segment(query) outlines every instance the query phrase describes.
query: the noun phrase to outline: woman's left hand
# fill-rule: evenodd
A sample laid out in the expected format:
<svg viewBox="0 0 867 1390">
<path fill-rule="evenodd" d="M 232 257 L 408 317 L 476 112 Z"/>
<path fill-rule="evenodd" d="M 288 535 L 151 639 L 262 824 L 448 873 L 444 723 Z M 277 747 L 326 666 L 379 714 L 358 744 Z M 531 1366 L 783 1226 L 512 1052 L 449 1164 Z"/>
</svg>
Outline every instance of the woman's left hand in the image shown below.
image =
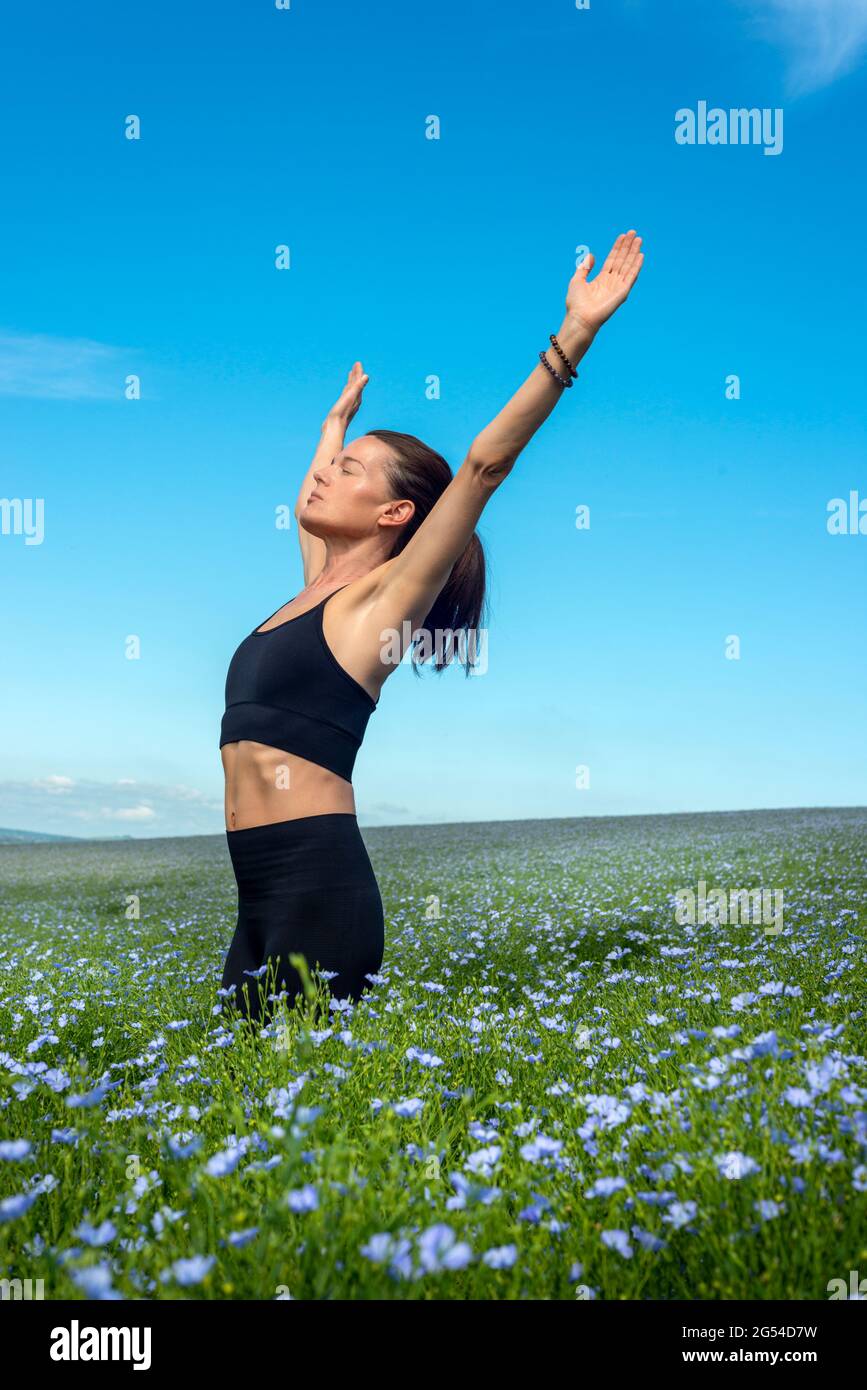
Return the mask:
<svg viewBox="0 0 867 1390">
<path fill-rule="evenodd" d="M 616 239 L 600 271 L 591 282 L 587 277 L 595 262 L 593 253 L 589 252 L 575 273 L 568 287 L 566 298 L 567 313 L 593 335 L 626 299 L 639 274 L 644 257 L 640 249 L 642 238 L 631 230 Z"/>
<path fill-rule="evenodd" d="M 328 419 L 347 428 L 360 407 L 362 400 L 363 391 L 369 380 L 369 376 L 363 372 L 361 361 L 356 361 L 348 373 L 347 382 L 343 389 L 339 398 L 328 413 Z"/>
</svg>

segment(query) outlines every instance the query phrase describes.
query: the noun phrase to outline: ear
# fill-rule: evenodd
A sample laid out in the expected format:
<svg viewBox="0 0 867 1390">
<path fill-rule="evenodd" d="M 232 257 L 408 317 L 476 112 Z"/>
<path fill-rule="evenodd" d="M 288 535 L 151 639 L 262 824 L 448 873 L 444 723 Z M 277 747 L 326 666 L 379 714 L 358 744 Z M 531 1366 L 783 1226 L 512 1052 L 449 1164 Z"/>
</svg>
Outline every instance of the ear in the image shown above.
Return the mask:
<svg viewBox="0 0 867 1390">
<path fill-rule="evenodd" d="M 390 527 L 403 526 L 411 519 L 415 511 L 415 504 L 406 498 L 389 502 L 378 518 L 378 524 Z"/>
</svg>

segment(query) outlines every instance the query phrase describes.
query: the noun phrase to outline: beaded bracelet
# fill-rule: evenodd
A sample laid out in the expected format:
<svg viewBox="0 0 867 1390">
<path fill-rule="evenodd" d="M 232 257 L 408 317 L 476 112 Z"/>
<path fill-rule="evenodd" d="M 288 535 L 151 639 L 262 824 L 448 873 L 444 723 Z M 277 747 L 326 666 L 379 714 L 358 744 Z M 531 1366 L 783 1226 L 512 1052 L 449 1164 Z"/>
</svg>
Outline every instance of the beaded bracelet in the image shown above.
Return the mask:
<svg viewBox="0 0 867 1390">
<path fill-rule="evenodd" d="M 549 335 L 549 339 L 558 355 L 566 366 L 570 374 L 573 379 L 577 378 L 578 374 L 571 363 L 562 350 L 555 335 L 553 333 Z"/>
<path fill-rule="evenodd" d="M 573 384 L 572 379 L 562 377 L 550 364 L 547 360 L 545 354 L 545 350 L 539 352 L 539 359 L 542 364 L 561 386 L 571 388 Z"/>
</svg>

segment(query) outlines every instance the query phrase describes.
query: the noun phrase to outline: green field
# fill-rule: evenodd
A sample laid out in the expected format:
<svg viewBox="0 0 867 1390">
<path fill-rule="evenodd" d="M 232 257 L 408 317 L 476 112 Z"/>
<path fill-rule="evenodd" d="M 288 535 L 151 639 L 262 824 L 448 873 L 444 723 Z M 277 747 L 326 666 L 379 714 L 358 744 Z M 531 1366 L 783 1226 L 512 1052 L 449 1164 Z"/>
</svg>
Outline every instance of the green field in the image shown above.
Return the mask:
<svg viewBox="0 0 867 1390">
<path fill-rule="evenodd" d="M 366 830 L 365 836 L 386 906 L 386 947 L 381 980 L 358 1006 L 322 1012 L 324 993 L 259 1034 L 221 1014 L 215 990 L 234 925 L 235 888 L 224 837 L 0 846 L 0 1262 L 4 1276 L 43 1281 L 45 1297 L 274 1298 L 828 1299 L 828 1281 L 867 1275 L 867 1078 L 864 971 L 867 810 L 847 809 L 498 823 Z M 676 892 L 710 889 L 782 891 L 782 919 L 769 930 L 760 922 L 677 922 Z"/>
</svg>

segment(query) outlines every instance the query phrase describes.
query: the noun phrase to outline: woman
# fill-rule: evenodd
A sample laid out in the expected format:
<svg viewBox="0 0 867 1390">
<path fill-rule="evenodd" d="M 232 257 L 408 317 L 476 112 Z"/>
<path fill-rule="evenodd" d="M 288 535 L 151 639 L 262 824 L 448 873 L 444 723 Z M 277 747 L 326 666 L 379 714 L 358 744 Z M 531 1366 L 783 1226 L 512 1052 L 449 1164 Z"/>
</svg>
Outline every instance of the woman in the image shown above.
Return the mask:
<svg viewBox="0 0 867 1390">
<path fill-rule="evenodd" d="M 358 409 L 368 378 L 356 361 L 343 392 L 322 426 L 321 440 L 295 505 L 306 587 L 245 638 L 230 663 L 220 744 L 226 779 L 226 832 L 239 893 L 238 923 L 225 964 L 221 994 L 258 1018 L 262 1012 L 260 980 L 267 973 L 291 998 L 301 990 L 301 978 L 288 959 L 294 952 L 322 971 L 335 998 L 356 1000 L 381 965 L 384 942 L 382 900 L 357 823 L 351 778 L 355 756 L 384 683 L 410 643 L 414 660 L 425 660 L 434 645 L 438 670 L 452 659 L 436 633 L 474 634 L 484 603 L 484 557 L 474 528 L 486 504 L 566 388 L 599 328 L 626 299 L 642 265 L 641 239 L 631 230 L 617 238 L 598 276 L 587 280 L 595 258 L 589 253 L 568 284 L 564 322 L 528 378 L 498 416 L 478 435 L 455 476 L 441 456 L 410 435 L 376 429 L 345 446 L 346 429 Z"/>
</svg>

